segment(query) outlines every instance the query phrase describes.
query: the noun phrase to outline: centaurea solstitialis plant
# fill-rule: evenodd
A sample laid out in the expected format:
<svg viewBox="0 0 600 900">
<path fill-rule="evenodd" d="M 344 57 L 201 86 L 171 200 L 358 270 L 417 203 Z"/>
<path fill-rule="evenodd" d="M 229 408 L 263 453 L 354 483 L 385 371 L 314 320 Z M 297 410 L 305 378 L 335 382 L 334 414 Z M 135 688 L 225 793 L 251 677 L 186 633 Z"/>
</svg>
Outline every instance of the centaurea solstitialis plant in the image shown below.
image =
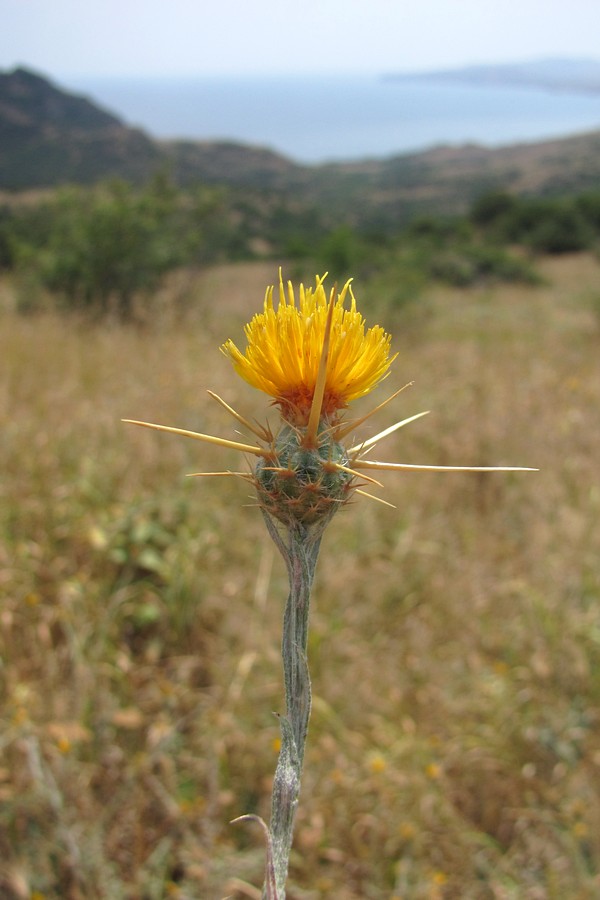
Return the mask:
<svg viewBox="0 0 600 900">
<path fill-rule="evenodd" d="M 311 692 L 307 658 L 307 643 L 310 596 L 320 545 L 326 526 L 338 510 L 357 494 L 380 500 L 363 489 L 370 484 L 382 486 L 370 473 L 378 470 L 523 471 L 517 467 L 462 467 L 415 465 L 366 459 L 366 454 L 384 437 L 427 413 L 423 412 L 402 420 L 354 446 L 346 446 L 346 437 L 398 395 L 400 390 L 360 419 L 345 420 L 343 414 L 350 402 L 371 392 L 389 373 L 391 337 L 378 325 L 366 330 L 364 320 L 357 308 L 349 280 L 338 294 L 334 286 L 327 298 L 322 278 L 317 278 L 314 289 L 300 286 L 298 303 L 290 282 L 285 290 L 280 272 L 279 303 L 275 309 L 272 287 L 267 290 L 263 309 L 245 328 L 247 347 L 243 354 L 230 339 L 221 348 L 241 377 L 273 398 L 280 411 L 281 423 L 276 432 L 247 420 L 213 392 L 208 393 L 256 438 L 256 443 L 248 444 L 171 427 L 132 420 L 127 422 L 227 447 L 257 458 L 254 472 L 197 472 L 198 476 L 238 476 L 253 483 L 268 530 L 287 566 L 290 590 L 284 613 L 282 651 L 286 705 L 285 715 L 280 717 L 282 743 L 273 783 L 270 828 L 256 816 L 242 816 L 239 820 L 258 819 L 267 836 L 267 863 L 263 897 L 267 900 L 284 900 L 295 813 L 299 795 L 304 752 L 311 707 Z"/>
</svg>

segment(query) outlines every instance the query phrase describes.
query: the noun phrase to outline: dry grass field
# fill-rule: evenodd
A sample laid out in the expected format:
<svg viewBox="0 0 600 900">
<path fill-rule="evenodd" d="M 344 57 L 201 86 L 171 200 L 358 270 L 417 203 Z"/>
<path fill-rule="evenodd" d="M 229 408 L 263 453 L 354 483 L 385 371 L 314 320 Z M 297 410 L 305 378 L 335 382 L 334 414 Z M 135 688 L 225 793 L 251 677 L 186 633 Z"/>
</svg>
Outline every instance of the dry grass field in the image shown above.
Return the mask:
<svg viewBox="0 0 600 900">
<path fill-rule="evenodd" d="M 381 494 L 395 509 L 362 498 L 334 518 L 324 542 L 314 595 L 309 646 L 314 702 L 290 877 L 289 900 L 591 900 L 600 896 L 600 391 L 600 263 L 583 255 L 545 262 L 543 287 L 432 288 L 418 305 L 397 312 L 382 289 L 354 285 L 367 320 L 391 330 L 399 355 L 375 402 L 412 379 L 416 383 L 359 433 L 364 437 L 425 408 L 433 414 L 388 438 L 378 458 L 415 463 L 538 466 L 540 473 L 492 474 L 389 473 Z M 247 415 L 275 420 L 267 400 L 238 379 L 217 347 L 228 337 L 243 343 L 242 326 L 261 305 L 266 284 L 277 279 L 276 267 L 257 264 L 217 269 L 186 283 L 192 310 L 184 322 L 164 318 L 145 328 L 86 324 L 50 313 L 21 318 L 10 310 L 11 284 L 3 284 L 0 324 L 0 896 L 5 900 L 210 900 L 260 898 L 264 852 L 258 828 L 228 823 L 243 812 L 267 816 L 283 698 L 278 645 L 287 578 L 244 481 L 185 479 L 186 472 L 239 466 L 235 453 L 120 424 L 121 417 L 144 419 L 234 438 L 234 423 L 204 392 L 210 387 Z"/>
</svg>

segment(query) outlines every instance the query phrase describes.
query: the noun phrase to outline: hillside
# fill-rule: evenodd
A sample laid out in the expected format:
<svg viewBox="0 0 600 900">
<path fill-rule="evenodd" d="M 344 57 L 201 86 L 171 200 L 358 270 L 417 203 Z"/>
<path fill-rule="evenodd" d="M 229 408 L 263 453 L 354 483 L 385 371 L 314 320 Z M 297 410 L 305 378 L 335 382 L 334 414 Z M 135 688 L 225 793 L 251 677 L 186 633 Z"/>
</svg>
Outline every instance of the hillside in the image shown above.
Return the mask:
<svg viewBox="0 0 600 900">
<path fill-rule="evenodd" d="M 21 67 L 10 73 L 0 73 L 0 186 L 12 190 L 55 185 L 65 181 L 89 183 L 114 174 L 127 178 L 147 178 L 160 162 L 161 154 L 153 141 L 141 131 L 127 127 L 115 116 L 103 110 L 87 99 L 64 92 L 42 77 Z"/>
<path fill-rule="evenodd" d="M 97 106 L 90 100 L 66 93 L 41 76 L 21 68 L 0 75 L 0 190 L 13 192 L 56 186 L 67 183 L 91 184 L 113 176 L 140 183 L 158 171 L 168 171 L 179 185 L 224 184 L 233 188 L 276 193 L 281 200 L 324 211 L 332 222 L 386 227 L 402 224 L 418 213 L 460 213 L 483 191 L 500 188 L 522 193 L 549 194 L 587 190 L 600 185 L 600 131 L 554 141 L 490 149 L 478 146 L 440 147 L 424 152 L 358 162 L 303 166 L 269 150 L 227 142 L 158 141 Z"/>
<path fill-rule="evenodd" d="M 380 192 L 377 206 L 383 213 L 400 204 L 417 212 L 462 213 L 475 197 L 489 190 L 501 189 L 520 194 L 552 195 L 596 189 L 600 184 L 600 131 L 564 139 L 490 149 L 474 145 L 458 147 L 439 147 L 426 152 L 383 161 L 373 180 Z"/>
<path fill-rule="evenodd" d="M 177 142 L 161 144 L 139 129 L 129 127 L 116 116 L 101 109 L 88 99 L 65 92 L 43 77 L 22 67 L 8 73 L 0 73 L 0 189 L 14 191 L 53 186 L 66 183 L 90 184 L 107 177 L 117 177 L 136 182 L 144 181 L 159 169 L 170 168 L 178 181 L 189 182 L 201 181 L 270 186 L 273 176 L 294 168 L 294 164 L 269 151 L 232 144 Z"/>
</svg>

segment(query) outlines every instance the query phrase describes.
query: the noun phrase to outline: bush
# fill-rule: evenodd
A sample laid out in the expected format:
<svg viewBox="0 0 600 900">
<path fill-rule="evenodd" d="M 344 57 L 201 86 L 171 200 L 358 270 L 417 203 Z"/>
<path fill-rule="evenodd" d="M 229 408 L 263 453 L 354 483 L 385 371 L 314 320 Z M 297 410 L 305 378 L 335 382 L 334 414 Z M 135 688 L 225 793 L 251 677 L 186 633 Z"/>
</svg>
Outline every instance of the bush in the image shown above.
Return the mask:
<svg viewBox="0 0 600 900">
<path fill-rule="evenodd" d="M 67 188 L 55 193 L 52 198 L 34 206 L 14 206 L 0 212 L 0 267 L 17 270 L 58 296 L 63 307 L 101 316 L 110 313 L 122 319 L 131 318 L 137 299 L 151 294 L 169 270 L 186 263 L 202 264 L 230 257 L 232 240 L 236 232 L 231 223 L 231 206 L 224 190 L 198 185 L 183 194 L 164 175 L 157 175 L 148 185 L 140 189 L 119 181 L 108 182 L 93 188 Z"/>
<path fill-rule="evenodd" d="M 504 191 L 492 191 L 482 195 L 474 202 L 469 215 L 471 221 L 478 226 L 488 228 L 495 226 L 502 222 L 513 213 L 518 203 L 518 199 Z"/>
<path fill-rule="evenodd" d="M 473 230 L 468 220 L 462 217 L 446 218 L 448 217 L 422 216 L 417 218 L 405 229 L 404 238 L 409 241 L 416 241 L 431 246 L 439 247 L 471 239 Z"/>
<path fill-rule="evenodd" d="M 594 231 L 596 237 L 600 235 L 600 192 L 591 192 L 583 194 L 576 198 L 575 203 L 575 208 L 581 215 L 590 229 Z"/>
<path fill-rule="evenodd" d="M 348 226 L 340 226 L 328 234 L 322 241 L 318 249 L 318 265 L 320 270 L 328 271 L 332 278 L 346 279 L 350 273 L 355 274 L 361 262 L 364 257 L 360 240 L 352 229 Z"/>
<path fill-rule="evenodd" d="M 5 207 L 0 208 L 0 270 L 7 270 L 13 268 L 14 264 L 14 251 L 13 242 L 11 237 L 12 227 L 12 219 L 13 217 L 9 208 Z"/>
<path fill-rule="evenodd" d="M 527 235 L 523 235 L 523 242 L 537 252 L 552 254 L 556 254 L 582 251 L 591 247 L 593 240 L 593 234 L 584 218 L 574 204 L 566 203 L 549 204 L 549 208 L 539 218 L 534 224 Z"/>
<path fill-rule="evenodd" d="M 430 276 L 455 286 L 467 286 L 483 282 L 516 282 L 532 284 L 539 283 L 539 278 L 527 261 L 498 247 L 479 244 L 473 244 L 468 246 L 458 247 L 434 257 L 430 260 L 429 271 Z"/>
<path fill-rule="evenodd" d="M 123 319 L 131 318 L 135 296 L 156 287 L 164 273 L 182 261 L 181 250 L 174 241 L 169 222 L 176 212 L 175 195 L 163 181 L 156 181 L 149 189 L 140 193 L 122 182 L 114 182 L 93 193 L 76 190 L 63 192 L 57 200 L 56 221 L 50 241 L 40 258 L 42 277 L 48 288 L 61 293 L 68 308 L 90 310 L 103 314 L 111 312 Z"/>
<path fill-rule="evenodd" d="M 470 213 L 470 220 L 483 229 L 486 236 L 500 242 L 520 244 L 537 252 L 553 254 L 586 250 L 592 245 L 595 235 L 600 229 L 600 199 L 595 195 L 583 195 L 577 199 L 519 198 L 500 192 L 495 192 L 482 196 L 473 206 Z"/>
</svg>

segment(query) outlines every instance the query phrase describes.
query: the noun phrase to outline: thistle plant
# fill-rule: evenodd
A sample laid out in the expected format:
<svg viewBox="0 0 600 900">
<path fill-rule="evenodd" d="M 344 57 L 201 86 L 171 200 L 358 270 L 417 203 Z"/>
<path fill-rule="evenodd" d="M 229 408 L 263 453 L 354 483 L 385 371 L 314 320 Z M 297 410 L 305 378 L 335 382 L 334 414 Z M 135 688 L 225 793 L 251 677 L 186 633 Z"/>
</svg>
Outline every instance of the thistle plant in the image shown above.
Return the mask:
<svg viewBox="0 0 600 900">
<path fill-rule="evenodd" d="M 391 505 L 370 492 L 382 484 L 370 474 L 377 470 L 526 471 L 521 467 L 476 467 L 419 465 L 366 459 L 366 454 L 391 433 L 427 414 L 423 412 L 398 421 L 375 435 L 349 447 L 346 438 L 398 396 L 403 387 L 358 420 L 344 418 L 349 403 L 370 393 L 388 374 L 392 363 L 391 338 L 379 325 L 367 329 L 358 310 L 349 280 L 339 294 L 334 286 L 327 297 L 322 278 L 317 278 L 313 289 L 300 285 L 298 302 L 291 282 L 285 288 L 280 272 L 279 303 L 275 308 L 272 287 L 267 289 L 263 308 L 245 328 L 247 344 L 244 353 L 229 339 L 221 348 L 243 380 L 273 398 L 281 419 L 276 431 L 250 421 L 209 390 L 209 394 L 256 439 L 252 444 L 130 419 L 123 421 L 236 450 L 255 459 L 253 471 L 196 472 L 194 476 L 234 476 L 252 483 L 269 533 L 284 559 L 289 579 L 289 592 L 283 619 L 282 655 L 285 692 L 285 714 L 280 717 L 281 747 L 273 783 L 270 826 L 255 816 L 243 816 L 234 821 L 257 820 L 266 832 L 267 858 L 263 900 L 284 900 L 295 815 L 298 802 L 311 705 L 311 690 L 307 656 L 310 597 L 320 546 L 325 529 L 336 512 L 357 495 Z"/>
</svg>

